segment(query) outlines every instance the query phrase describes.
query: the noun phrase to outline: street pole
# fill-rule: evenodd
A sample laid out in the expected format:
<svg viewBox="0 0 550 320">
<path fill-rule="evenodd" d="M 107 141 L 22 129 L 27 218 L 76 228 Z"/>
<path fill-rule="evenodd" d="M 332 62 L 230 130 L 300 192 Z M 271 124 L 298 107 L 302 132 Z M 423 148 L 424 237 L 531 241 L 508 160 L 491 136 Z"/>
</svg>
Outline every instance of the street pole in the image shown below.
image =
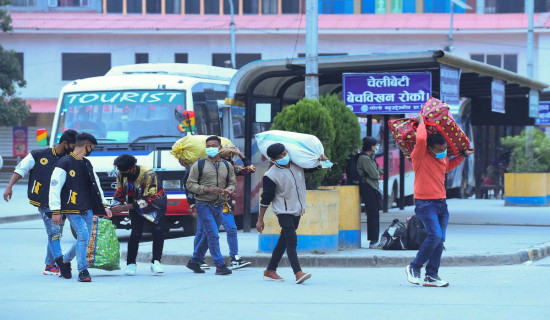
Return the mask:
<svg viewBox="0 0 550 320">
<path fill-rule="evenodd" d="M 529 79 L 534 79 L 534 37 L 533 31 L 534 25 L 534 0 L 526 0 L 525 5 L 525 10 L 528 17 L 527 45 L 526 51 L 527 59 L 527 75 Z M 526 126 L 526 142 L 525 149 L 526 155 L 528 159 L 532 159 L 532 144 L 534 132 L 534 126 Z M 529 96 L 529 102 L 531 99 Z"/>
<path fill-rule="evenodd" d="M 455 2 L 451 1 L 450 10 L 450 20 L 449 39 L 448 52 L 452 52 L 453 50 L 453 26 L 454 8 L 454 3 Z"/>
<path fill-rule="evenodd" d="M 236 68 L 236 63 L 235 34 L 234 12 L 234 7 L 233 0 L 228 0 L 230 7 L 230 29 L 231 49 L 231 60 L 232 68 Z"/>
<path fill-rule="evenodd" d="M 318 99 L 319 95 L 318 64 L 318 0 L 306 0 L 306 64 L 305 87 L 305 97 L 309 99 Z"/>
</svg>

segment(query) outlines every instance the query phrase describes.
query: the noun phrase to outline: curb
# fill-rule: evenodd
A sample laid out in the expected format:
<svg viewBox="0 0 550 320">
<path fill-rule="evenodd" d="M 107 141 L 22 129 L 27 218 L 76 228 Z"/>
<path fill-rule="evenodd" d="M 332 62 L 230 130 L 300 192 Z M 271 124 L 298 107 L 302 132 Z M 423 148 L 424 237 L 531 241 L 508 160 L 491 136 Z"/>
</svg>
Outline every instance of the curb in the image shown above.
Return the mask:
<svg viewBox="0 0 550 320">
<path fill-rule="evenodd" d="M 531 248 L 520 250 L 516 252 L 481 255 L 463 255 L 447 256 L 443 255 L 441 262 L 441 266 L 490 266 L 520 264 L 529 261 L 538 260 L 550 255 L 550 242 L 546 242 Z M 299 255 L 300 265 L 304 267 L 342 267 L 365 268 L 388 267 L 400 267 L 408 265 L 414 257 L 368 256 L 370 257 L 329 256 L 305 254 L 306 255 Z M 169 265 L 184 265 L 190 260 L 190 255 L 178 254 L 170 254 L 163 254 L 162 263 Z M 245 256 L 246 260 L 252 262 L 252 267 L 260 267 L 267 266 L 271 257 L 271 254 L 258 254 L 254 256 Z M 151 252 L 138 253 L 137 261 L 147 263 L 151 262 L 152 256 Z M 289 267 L 290 265 L 286 256 L 283 257 L 279 265 L 282 267 Z M 121 261 L 125 261 L 126 257 L 126 251 L 121 251 Z M 207 256 L 205 262 L 211 265 L 213 264 L 211 257 Z"/>
<path fill-rule="evenodd" d="M 14 216 L 0 218 L 0 224 L 10 223 L 26 221 L 35 220 L 41 219 L 41 214 L 39 213 L 34 213 L 36 214 Z"/>
</svg>

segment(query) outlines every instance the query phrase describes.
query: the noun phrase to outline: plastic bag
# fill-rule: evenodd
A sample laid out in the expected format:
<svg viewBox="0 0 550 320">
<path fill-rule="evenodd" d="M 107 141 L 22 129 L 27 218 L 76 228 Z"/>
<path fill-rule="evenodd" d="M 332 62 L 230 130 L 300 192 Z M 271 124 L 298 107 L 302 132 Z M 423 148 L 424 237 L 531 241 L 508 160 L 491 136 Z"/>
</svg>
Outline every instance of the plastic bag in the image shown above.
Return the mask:
<svg viewBox="0 0 550 320">
<path fill-rule="evenodd" d="M 110 220 L 94 216 L 93 221 L 91 235 L 87 248 L 86 258 L 88 267 L 106 270 L 120 270 L 120 245 L 116 234 L 115 227 Z"/>
<path fill-rule="evenodd" d="M 267 148 L 274 143 L 280 143 L 284 144 L 292 162 L 303 168 L 314 168 L 320 165 L 324 168 L 328 168 L 332 167 L 332 163 L 329 160 L 321 162 L 318 158 L 324 154 L 324 148 L 321 142 L 317 137 L 308 134 L 276 130 L 271 130 L 254 135 L 259 149 L 265 157 L 269 159 L 267 152 Z"/>
<path fill-rule="evenodd" d="M 402 151 L 406 158 L 410 158 L 411 153 L 414 148 L 416 141 L 416 132 L 418 124 L 413 119 L 409 118 L 404 118 L 402 119 L 393 119 L 388 121 L 388 126 L 391 134 L 394 138 L 398 147 Z"/>
<path fill-rule="evenodd" d="M 190 165 L 194 164 L 198 159 L 204 158 L 207 156 L 205 152 L 206 148 L 206 139 L 210 136 L 206 135 L 188 135 L 176 141 L 172 147 L 171 154 L 179 160 L 182 160 L 186 163 Z M 222 146 L 227 145 L 232 145 L 231 141 L 228 138 L 220 137 L 222 142 Z"/>
</svg>

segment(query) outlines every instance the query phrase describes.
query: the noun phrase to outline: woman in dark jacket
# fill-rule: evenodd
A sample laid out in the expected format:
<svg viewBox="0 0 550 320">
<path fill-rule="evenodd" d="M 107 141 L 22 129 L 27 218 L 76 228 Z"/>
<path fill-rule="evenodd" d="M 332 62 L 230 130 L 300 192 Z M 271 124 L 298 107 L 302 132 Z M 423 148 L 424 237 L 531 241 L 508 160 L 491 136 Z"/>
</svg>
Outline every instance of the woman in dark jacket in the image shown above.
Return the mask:
<svg viewBox="0 0 550 320">
<path fill-rule="evenodd" d="M 383 171 L 378 166 L 375 160 L 375 154 L 379 147 L 377 140 L 372 137 L 368 136 L 363 139 L 363 147 L 362 145 L 363 154 L 357 159 L 357 170 L 361 178 L 360 183 L 360 191 L 362 200 L 365 206 L 367 218 L 367 233 L 369 242 L 369 248 L 374 249 L 380 249 L 379 238 L 379 213 L 380 207 L 379 205 L 380 195 L 378 190 L 379 186 L 379 179 Z"/>
</svg>

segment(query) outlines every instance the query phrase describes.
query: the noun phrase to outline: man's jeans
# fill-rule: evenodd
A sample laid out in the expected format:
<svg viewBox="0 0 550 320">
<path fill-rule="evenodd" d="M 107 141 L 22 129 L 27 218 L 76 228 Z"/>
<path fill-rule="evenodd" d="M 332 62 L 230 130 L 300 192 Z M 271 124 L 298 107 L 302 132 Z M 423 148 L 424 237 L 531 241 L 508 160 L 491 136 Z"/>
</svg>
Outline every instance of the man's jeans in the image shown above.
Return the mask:
<svg viewBox="0 0 550 320">
<path fill-rule="evenodd" d="M 223 221 L 222 223 L 225 229 L 229 251 L 230 257 L 233 258 L 238 254 L 238 249 L 237 228 L 233 214 L 229 211 L 227 212 L 223 212 Z M 197 225 L 197 234 L 195 238 L 194 243 L 195 249 L 200 242 L 202 246 L 207 245 L 207 238 L 204 229 L 199 228 L 199 222 Z"/>
<path fill-rule="evenodd" d="M 219 227 L 223 222 L 223 204 L 215 205 L 212 203 L 196 201 L 197 223 L 197 232 L 194 243 L 195 245 L 194 252 L 191 261 L 199 264 L 203 261 L 207 250 L 209 249 L 215 264 L 217 268 L 226 264 L 221 253 L 219 245 L 219 237 L 218 233 Z M 205 236 L 207 241 L 201 241 L 201 238 Z"/>
<path fill-rule="evenodd" d="M 67 214 L 66 216 L 77 235 L 77 240 L 71 247 L 64 257 L 64 261 L 69 262 L 76 256 L 78 267 L 78 271 L 80 272 L 87 269 L 87 262 L 86 257 L 87 245 L 91 235 L 93 220 L 93 214 L 90 209 L 86 214 Z"/>
<path fill-rule="evenodd" d="M 48 236 L 47 255 L 46 253 L 45 264 L 47 265 L 51 265 L 55 264 L 55 258 L 62 256 L 62 252 L 60 242 L 62 236 L 63 228 L 65 220 L 63 218 L 61 226 L 54 224 L 52 220 L 44 213 L 50 212 L 50 208 L 38 208 L 43 220 L 44 224 Z"/>
<path fill-rule="evenodd" d="M 415 270 L 420 270 L 427 261 L 426 271 L 426 275 L 437 275 L 444 244 L 449 217 L 446 201 L 420 200 L 415 200 L 415 213 L 423 221 L 427 235 L 411 265 Z"/>
</svg>

